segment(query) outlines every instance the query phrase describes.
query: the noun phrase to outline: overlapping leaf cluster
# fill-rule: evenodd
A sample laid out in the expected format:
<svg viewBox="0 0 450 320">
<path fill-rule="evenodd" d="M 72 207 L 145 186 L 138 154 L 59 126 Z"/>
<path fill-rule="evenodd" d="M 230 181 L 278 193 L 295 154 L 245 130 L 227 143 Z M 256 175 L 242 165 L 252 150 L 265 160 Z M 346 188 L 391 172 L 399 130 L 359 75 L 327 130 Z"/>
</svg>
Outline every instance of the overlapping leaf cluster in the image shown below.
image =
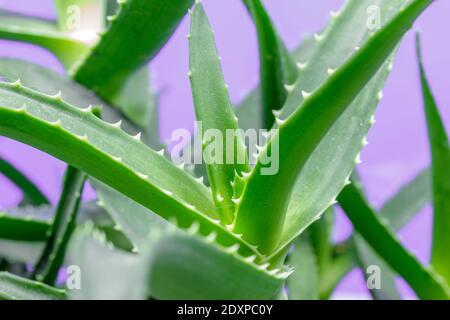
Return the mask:
<svg viewBox="0 0 450 320">
<path fill-rule="evenodd" d="M 213 32 L 200 1 L 126 0 L 122 1 L 56 0 L 59 22 L 54 22 L 3 12 L 9 18 L 0 22 L 0 37 L 34 44 L 50 50 L 64 65 L 70 78 L 26 62 L 0 58 L 0 134 L 32 146 L 68 163 L 60 200 L 53 208 L 45 196 L 27 177 L 3 158 L 0 163 L 0 171 L 23 191 L 24 197 L 18 208 L 0 214 L 0 288 L 0 297 L 8 299 L 146 299 L 268 299 L 272 298 L 309 299 L 328 298 L 344 275 L 354 267 L 381 266 L 385 275 L 382 290 L 371 291 L 375 298 L 395 298 L 399 296 L 393 283 L 395 274 L 402 276 L 422 299 L 450 299 L 449 257 L 444 248 L 449 241 L 448 180 L 443 174 L 450 158 L 447 139 L 421 65 L 421 73 L 432 148 L 432 197 L 428 196 L 430 176 L 427 170 L 393 197 L 377 215 L 367 202 L 357 182 L 350 184 L 350 176 L 359 162 L 359 153 L 367 143 L 366 138 L 399 42 L 417 18 L 434 1 L 430 0 L 348 0 L 340 11 L 332 12 L 329 26 L 320 34 L 306 40 L 292 54 L 287 50 L 260 0 L 243 0 L 244 5 L 254 23 L 260 49 L 261 85 L 236 110 L 232 105 L 222 72 Z M 190 54 L 189 76 L 197 120 L 202 122 L 202 130 L 276 129 L 258 149 L 257 162 L 251 167 L 247 150 L 252 148 L 237 136 L 232 151 L 224 145 L 223 153 L 246 154 L 243 163 L 198 165 L 194 171 L 206 173 L 206 181 L 182 165 L 173 165 L 158 138 L 156 99 L 150 90 L 147 64 L 165 44 L 189 9 L 191 23 L 188 39 Z M 401 245 L 394 233 L 431 199 L 435 209 L 435 226 L 432 267 L 424 266 Z M 355 234 L 344 243 L 332 244 L 334 206 L 337 200 L 354 224 Z M 78 266 L 82 273 L 82 287 L 71 291 L 56 275 L 67 266 Z M 74 5 L 91 16 L 89 22 L 74 31 L 66 24 L 69 6 Z M 270 154 L 275 143 L 279 149 L 279 171 L 271 175 L 264 174 L 262 159 Z M 372 30 L 366 26 L 367 8 L 377 4 L 383 25 Z M 87 180 L 97 193 L 97 202 L 82 203 L 81 194 Z"/>
</svg>

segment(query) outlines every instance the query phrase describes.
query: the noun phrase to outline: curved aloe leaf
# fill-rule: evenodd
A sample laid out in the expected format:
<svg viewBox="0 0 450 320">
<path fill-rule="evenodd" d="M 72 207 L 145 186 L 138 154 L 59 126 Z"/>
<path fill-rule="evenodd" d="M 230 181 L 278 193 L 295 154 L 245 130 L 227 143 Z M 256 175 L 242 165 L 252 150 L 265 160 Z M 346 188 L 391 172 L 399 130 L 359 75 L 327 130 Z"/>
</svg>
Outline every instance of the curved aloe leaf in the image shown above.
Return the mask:
<svg viewBox="0 0 450 320">
<path fill-rule="evenodd" d="M 150 285 L 152 296 L 165 299 L 183 298 L 196 299 L 212 299 L 211 292 L 215 292 L 216 298 L 271 298 L 276 292 L 289 273 L 285 268 L 279 269 L 268 269 L 270 265 L 259 265 L 255 263 L 256 256 L 252 256 L 246 259 L 237 254 L 238 246 L 225 247 L 218 244 L 214 236 L 204 237 L 197 233 L 198 223 L 183 231 L 171 230 L 167 223 L 155 216 L 152 212 L 108 187 L 103 186 L 99 182 L 94 183 L 99 199 L 104 207 L 116 222 L 118 227 L 137 245 L 135 252 L 143 255 L 147 258 L 149 249 L 150 258 L 146 263 L 153 262 Z M 148 249 L 149 240 L 147 234 L 160 233 L 160 239 L 156 245 Z M 211 268 L 215 273 L 204 274 L 205 268 Z M 256 288 L 266 288 L 259 295 Z M 249 287 L 252 281 L 259 281 L 253 285 L 253 289 Z M 179 261 L 184 261 L 190 261 L 189 266 Z M 166 253 L 164 248 L 168 248 Z"/>
<path fill-rule="evenodd" d="M 379 266 L 383 275 L 383 284 L 381 290 L 371 291 L 374 298 L 391 299 L 398 297 L 398 293 L 395 289 L 394 275 L 392 270 L 383 260 L 365 241 L 360 235 L 353 239 L 348 239 L 342 243 L 335 246 L 334 251 L 338 251 L 333 263 L 327 269 L 326 276 L 322 276 L 320 280 L 325 279 L 321 296 L 321 298 L 327 298 L 335 287 L 345 274 L 358 265 L 365 271 L 369 265 L 375 265 Z M 418 174 L 415 178 L 400 188 L 400 190 L 385 203 L 379 212 L 380 216 L 384 219 L 391 229 L 398 230 L 413 218 L 430 200 L 430 179 L 429 170 L 425 169 Z M 337 272 L 327 272 L 331 269 L 341 269 Z M 341 268 L 333 268 L 334 264 L 343 266 Z M 338 263 L 340 259 L 343 263 Z"/>
<path fill-rule="evenodd" d="M 0 299 L 11 300 L 65 300 L 67 297 L 66 292 L 43 284 L 42 283 L 33 281 L 4 272 L 0 272 Z"/>
<path fill-rule="evenodd" d="M 55 24 L 52 22 L 32 17 L 21 15 L 2 10 L 0 12 L 0 38 L 10 40 L 25 42 L 45 48 L 51 52 L 68 68 L 83 55 L 88 52 L 88 46 L 84 43 L 73 37 L 58 30 Z"/>
<path fill-rule="evenodd" d="M 113 5 L 113 1 L 97 0 L 55 0 L 58 14 L 58 20 L 60 29 L 72 34 L 95 39 L 98 33 L 105 28 L 106 16 L 107 12 L 119 9 L 115 0 Z M 124 82 L 123 86 L 117 89 L 117 91 L 107 97 L 110 102 L 117 107 L 131 120 L 136 124 L 144 128 L 148 126 L 152 118 L 156 102 L 153 93 L 149 91 L 149 72 L 147 66 L 143 66 L 129 75 Z M 74 25 L 74 14 L 78 21 L 78 25 Z"/>
<path fill-rule="evenodd" d="M 262 103 L 261 90 L 261 85 L 260 85 L 249 93 L 237 107 L 236 110 L 236 114 L 239 120 L 240 127 L 245 130 L 252 128 L 253 129 L 259 129 L 263 128 L 263 119 L 261 107 Z M 302 42 L 291 54 L 293 60 L 298 61 L 304 61 L 308 60 L 313 52 L 316 45 L 314 38 L 305 38 Z"/>
<path fill-rule="evenodd" d="M 160 299 L 194 299 L 271 298 L 278 290 L 285 278 L 289 275 L 289 271 L 281 269 L 268 270 L 268 265 L 258 265 L 254 263 L 255 256 L 246 259 L 237 254 L 237 246 L 225 248 L 217 244 L 214 236 L 204 237 L 197 233 L 197 224 L 187 230 L 180 231 L 160 221 L 147 209 L 108 188 L 99 189 L 99 183 L 95 184 L 102 204 L 129 238 L 138 243 L 139 251 L 135 250 L 135 256 L 105 248 L 101 249 L 98 244 L 90 243 L 91 249 L 87 244 L 71 250 L 73 253 L 70 262 L 81 266 L 83 270 L 100 269 L 107 264 L 115 266 L 98 277 L 84 278 L 86 287 L 81 293 L 75 292 L 75 296 L 118 299 L 125 298 L 132 281 L 138 289 L 133 295 L 136 299 L 145 299 L 144 292 Z M 133 271 L 131 281 L 124 282 L 111 281 L 120 269 Z M 205 268 L 210 268 L 214 273 L 204 273 Z M 99 253 L 103 256 L 99 259 L 92 259 Z M 189 265 L 180 261 L 190 261 Z M 146 284 L 146 291 L 141 285 Z"/>
<path fill-rule="evenodd" d="M 48 204 L 49 202 L 47 198 L 32 181 L 31 181 L 22 173 L 11 164 L 4 159 L 0 158 L 0 173 L 6 177 L 18 187 L 23 192 L 24 196 L 23 200 L 21 201 L 21 205 L 39 205 Z"/>
<path fill-rule="evenodd" d="M 7 215 L 6 213 L 0 212 L 0 239 L 16 240 L 21 241 L 26 241 L 35 242 L 44 241 L 46 238 L 46 234 L 50 227 L 50 223 L 37 220 L 33 220 L 31 216 L 27 218 L 20 218 Z"/>
<path fill-rule="evenodd" d="M 433 218 L 433 229 L 432 252 L 431 262 L 433 266 L 446 280 L 450 285 L 450 252 L 448 249 L 450 245 L 450 201 L 449 197 L 450 193 L 450 149 L 448 137 L 436 103 L 427 79 L 422 60 L 422 56 L 420 44 L 420 38 L 417 34 L 417 54 L 419 62 L 421 80 L 424 103 L 425 113 L 427 121 L 429 138 L 431 148 L 432 162 L 432 193 L 434 213 Z"/>
<path fill-rule="evenodd" d="M 391 228 L 398 230 L 409 222 L 431 199 L 431 190 L 430 171 L 428 168 L 423 170 L 409 182 L 405 185 L 392 197 L 385 203 L 379 211 L 379 214 L 388 221 Z"/>
<path fill-rule="evenodd" d="M 279 110 L 283 105 L 287 97 L 287 89 L 296 79 L 298 74 L 298 70 L 287 50 L 276 32 L 269 16 L 260 0 L 243 0 L 254 22 L 257 31 L 259 47 L 261 85 L 261 92 L 264 128 L 269 129 L 273 126 L 275 119 L 273 114 L 273 110 Z"/>
<path fill-rule="evenodd" d="M 341 193 L 338 198 L 339 203 L 351 221 L 354 227 L 378 254 L 400 275 L 401 275 L 421 299 L 450 299 L 450 291 L 442 277 L 432 269 L 422 266 L 418 260 L 403 247 L 399 241 L 367 203 L 360 191 L 354 184 L 350 184 Z"/>
<path fill-rule="evenodd" d="M 78 265 L 82 271 L 81 284 L 80 290 L 73 290 L 68 293 L 70 299 L 80 300 L 93 299 L 124 300 L 133 299 L 147 299 L 147 280 L 150 269 L 150 262 L 138 255 L 115 249 L 107 243 L 105 234 L 100 231 L 95 229 L 93 225 L 87 224 L 76 229 L 71 241 L 69 249 L 70 255 L 67 260 L 68 265 Z M 151 245 L 148 235 L 144 238 L 148 241 L 147 247 Z M 118 277 L 117 274 L 125 274 L 128 276 Z M 97 271 L 102 269 L 102 273 Z"/>
<path fill-rule="evenodd" d="M 299 176 L 290 200 L 285 226 L 283 232 L 282 244 L 287 245 L 327 208 L 348 181 L 348 177 L 354 169 L 355 161 L 359 162 L 359 152 L 367 142 L 365 138 L 370 127 L 374 120 L 373 115 L 380 99 L 385 81 L 392 67 L 392 61 L 387 61 L 384 66 L 337 121 L 307 161 Z M 298 81 L 285 107 L 288 115 L 296 99 L 304 100 L 300 91 L 308 92 L 317 86 L 310 87 L 312 83 L 321 84 L 327 77 L 328 71 L 331 72 L 351 55 L 357 47 L 361 47 L 367 42 L 372 31 L 367 28 L 367 8 L 375 2 L 364 0 L 350 0 L 338 13 L 332 13 L 332 22 L 323 34 L 314 36 L 316 45 L 311 45 L 311 56 L 299 61 L 300 72 Z M 385 0 L 377 2 L 383 22 L 382 30 L 388 22 L 400 12 L 400 8 L 407 2 L 403 0 L 397 1 Z M 327 70 L 325 65 L 316 61 L 326 61 L 331 70 Z"/>
<path fill-rule="evenodd" d="M 131 199 L 121 194 L 100 182 L 96 180 L 91 179 L 91 182 L 96 192 L 98 200 L 98 205 L 104 208 L 114 222 L 114 229 L 122 231 L 133 244 L 134 248 L 133 251 L 136 252 L 142 250 L 142 246 L 145 246 L 149 232 L 152 227 L 163 226 L 166 224 L 164 220 L 160 218 L 148 209 L 137 203 Z"/>
<path fill-rule="evenodd" d="M 191 82 L 194 103 L 197 119 L 202 123 L 199 129 L 202 139 L 202 147 L 205 158 L 209 184 L 212 189 L 214 201 L 221 213 L 221 221 L 226 224 L 230 224 L 234 221 L 233 183 L 237 175 L 250 171 L 244 143 L 237 131 L 238 126 L 225 82 L 223 76 L 218 55 L 216 50 L 214 37 L 204 10 L 200 4 L 196 4 L 193 10 L 191 22 L 191 31 L 189 36 L 190 50 L 190 68 L 189 75 Z M 217 142 L 215 137 L 206 138 L 205 133 L 212 129 L 226 139 L 219 148 L 214 148 L 216 154 L 208 158 L 209 151 Z M 229 139 L 228 132 L 233 133 Z"/>
<path fill-rule="evenodd" d="M 196 235 L 189 234 L 182 232 L 176 232 L 163 237 L 152 253 L 154 263 L 152 267 L 150 282 L 152 295 L 159 299 L 270 299 L 278 292 L 290 272 L 279 269 L 268 270 L 269 264 L 258 265 L 236 253 L 234 248 L 226 248 L 219 245 L 213 240 Z M 213 272 L 205 272 L 205 270 L 213 270 Z"/>
<path fill-rule="evenodd" d="M 386 202 L 380 210 L 379 214 L 386 222 L 392 230 L 398 230 L 413 218 L 430 200 L 430 171 L 426 169 L 418 174 L 415 178 L 405 185 L 391 198 Z M 397 299 L 401 296 L 396 289 L 395 280 L 395 274 L 389 266 L 384 261 L 369 245 L 361 236 L 356 235 L 353 242 L 355 245 L 355 253 L 358 258 L 357 261 L 363 270 L 367 270 L 368 266 L 375 265 L 380 268 L 382 275 L 382 282 L 381 289 L 375 289 L 370 291 L 374 299 L 393 300 Z"/>
<path fill-rule="evenodd" d="M 340 67 L 331 74 L 328 80 L 318 89 L 307 97 L 301 108 L 297 110 L 286 119 L 278 121 L 279 129 L 275 134 L 277 139 L 272 138 L 262 151 L 260 159 L 265 157 L 272 148 L 272 140 L 279 148 L 279 172 L 273 175 L 264 175 L 260 170 L 265 167 L 261 162 L 257 163 L 249 177 L 237 210 L 234 231 L 244 235 L 244 239 L 258 246 L 259 250 L 265 254 L 269 254 L 275 251 L 280 242 L 291 192 L 294 186 L 298 175 L 305 165 L 308 159 L 342 114 L 354 100 L 379 69 L 395 48 L 402 37 L 422 11 L 430 5 L 433 0 L 416 0 L 411 2 L 383 28 L 377 32 Z M 299 222 L 289 219 L 286 225 L 299 227 Z M 253 224 L 256 219 L 259 221 L 258 225 Z M 352 86 L 345 85 L 351 80 Z M 359 118 L 356 125 L 360 126 Z M 265 199 L 260 199 L 263 194 Z"/>
<path fill-rule="evenodd" d="M 358 262 L 367 281 L 368 277 L 367 271 L 370 266 L 375 266 L 379 268 L 381 277 L 380 280 L 380 288 L 371 288 L 368 286 L 370 293 L 375 300 L 400 300 L 401 296 L 396 287 L 395 280 L 396 275 L 384 261 L 381 256 L 377 254 L 363 238 L 356 233 L 353 237 L 357 254 Z"/>
<path fill-rule="evenodd" d="M 323 215 L 322 217 L 311 225 L 309 229 L 309 232 L 311 244 L 317 257 L 317 264 L 321 274 L 327 267 L 332 257 L 332 237 L 334 221 L 334 211 L 332 205 Z"/>
<path fill-rule="evenodd" d="M 66 251 L 67 245 L 75 227 L 82 191 L 86 177 L 83 173 L 76 169 L 69 166 L 66 172 L 62 193 L 48 237 L 45 247 L 37 263 L 33 272 L 33 278 L 50 285 L 53 285 L 57 277 L 60 268 L 63 262 Z"/>
<path fill-rule="evenodd" d="M 108 18 L 111 23 L 109 29 L 101 35 L 101 39 L 83 59 L 70 71 L 76 81 L 93 90 L 106 100 L 118 91 L 130 74 L 154 56 L 166 42 L 193 2 L 193 0 L 167 1 L 163 0 L 128 0 L 119 2 L 119 8 L 117 14 Z"/>
<path fill-rule="evenodd" d="M 200 223 L 202 234 L 216 233 L 220 243 L 227 245 L 241 244 L 241 250 L 244 255 L 254 254 L 255 249 L 215 220 L 217 216 L 210 192 L 203 184 L 193 178 L 183 170 L 175 167 L 162 155 L 145 146 L 138 138 L 130 136 L 115 125 L 106 123 L 92 115 L 89 109 L 81 110 L 61 100 L 59 95 L 51 97 L 24 87 L 17 83 L 0 83 L 0 134 L 29 144 L 55 156 L 118 190 L 166 219 L 174 219 L 182 227 L 189 227 L 194 221 Z"/>
</svg>

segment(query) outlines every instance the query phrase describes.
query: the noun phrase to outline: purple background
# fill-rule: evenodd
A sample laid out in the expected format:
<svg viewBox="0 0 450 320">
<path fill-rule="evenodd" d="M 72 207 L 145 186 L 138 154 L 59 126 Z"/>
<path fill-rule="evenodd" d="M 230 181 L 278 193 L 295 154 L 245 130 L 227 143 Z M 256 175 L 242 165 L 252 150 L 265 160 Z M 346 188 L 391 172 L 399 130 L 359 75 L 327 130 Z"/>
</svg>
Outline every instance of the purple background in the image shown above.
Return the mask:
<svg viewBox="0 0 450 320">
<path fill-rule="evenodd" d="M 377 124 L 371 129 L 368 139 L 370 144 L 362 153 L 362 163 L 359 168 L 372 202 L 377 208 L 404 183 L 429 164 L 429 153 L 414 48 L 414 35 L 411 31 L 404 40 L 398 54 L 393 72 L 387 83 L 382 101 L 376 114 Z M 258 82 L 257 44 L 253 26 L 240 0 L 205 0 L 204 4 L 216 36 L 226 79 L 234 102 L 238 103 Z M 185 36 L 188 32 L 188 24 L 185 20 L 169 43 L 151 63 L 154 89 L 162 92 L 160 118 L 162 139 L 168 139 L 175 128 L 193 128 L 194 117 L 189 85 L 186 73 L 188 69 L 188 48 Z M 450 74 L 450 41 L 448 40 L 450 1 L 436 1 L 418 21 L 415 28 L 422 32 L 426 68 L 431 84 L 447 126 L 450 125 L 450 92 L 449 88 Z M 319 30 L 327 23 L 329 10 L 339 8 L 344 0 L 266 0 L 265 3 L 279 31 L 289 48 L 294 48 L 306 34 Z M 11 161 L 39 185 L 53 203 L 57 200 L 65 164 L 29 147 L 4 138 L 0 138 L 0 154 Z M 400 232 L 402 242 L 424 262 L 429 259 L 431 232 L 431 211 L 428 207 Z M 16 57 L 35 62 L 62 72 L 62 68 L 55 58 L 45 51 L 31 46 L 7 41 L 0 41 L 0 57 Z M 0 7 L 50 18 L 55 17 L 52 0 L 0 0 Z M 353 271 L 340 285 L 334 297 L 339 298 L 369 298 L 361 272 Z M 20 192 L 0 175 L 0 209 L 14 206 L 20 198 Z M 344 239 L 351 231 L 351 227 L 343 216 L 339 214 L 335 239 Z M 411 298 L 415 296 L 403 282 L 398 282 L 406 297 Z M 91 190 L 85 197 L 93 198 Z"/>
</svg>

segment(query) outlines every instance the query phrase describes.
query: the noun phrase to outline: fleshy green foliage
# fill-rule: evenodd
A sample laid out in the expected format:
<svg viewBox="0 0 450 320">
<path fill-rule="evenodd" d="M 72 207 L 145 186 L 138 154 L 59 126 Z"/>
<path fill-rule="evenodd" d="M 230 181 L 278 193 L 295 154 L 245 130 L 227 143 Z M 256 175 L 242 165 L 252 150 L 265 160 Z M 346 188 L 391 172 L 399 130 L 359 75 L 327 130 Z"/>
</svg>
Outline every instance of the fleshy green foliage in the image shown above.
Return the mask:
<svg viewBox="0 0 450 320">
<path fill-rule="evenodd" d="M 432 256 L 431 262 L 433 266 L 445 279 L 450 286 L 450 252 L 448 249 L 450 245 L 450 200 L 449 196 L 450 192 L 450 150 L 449 141 L 434 98 L 427 80 L 422 60 L 419 35 L 417 35 L 417 53 L 419 61 L 420 72 L 424 103 L 431 149 L 432 163 L 432 189 L 434 214 L 433 227 Z"/>
<path fill-rule="evenodd" d="M 275 119 L 273 112 L 279 110 L 285 102 L 290 87 L 296 79 L 298 74 L 298 70 L 294 62 L 275 30 L 269 17 L 260 0 L 245 0 L 243 1 L 254 21 L 257 31 L 260 53 L 261 95 L 262 98 L 263 120 L 264 127 L 269 129 L 273 126 Z"/>
<path fill-rule="evenodd" d="M 450 290 L 441 276 L 432 269 L 421 265 L 421 263 L 400 244 L 400 242 L 379 217 L 367 203 L 357 186 L 351 184 L 345 188 L 338 198 L 339 203 L 346 213 L 355 228 L 377 253 L 397 272 L 403 277 L 414 290 L 419 297 L 423 299 L 450 299 Z"/>
<path fill-rule="evenodd" d="M 161 0 L 128 0 L 119 2 L 118 13 L 107 18 L 110 23 L 108 31 L 103 34 L 98 42 L 87 56 L 79 61 L 72 71 L 75 80 L 98 93 L 102 97 L 111 101 L 130 74 L 154 56 L 166 42 L 194 0 L 167 1 Z M 108 76 L 105 80 L 104 74 Z"/>
<path fill-rule="evenodd" d="M 234 228 L 235 232 L 243 234 L 244 239 L 258 246 L 259 250 L 266 254 L 271 254 L 277 247 L 282 232 L 290 197 L 298 175 L 308 159 L 342 113 L 348 108 L 359 93 L 375 74 L 394 49 L 398 42 L 418 15 L 429 5 L 432 1 L 413 1 L 384 27 L 373 35 L 364 46 L 357 50 L 349 60 L 331 74 L 326 82 L 318 89 L 312 93 L 303 94 L 305 101 L 302 106 L 287 118 L 278 120 L 277 143 L 279 147 L 279 172 L 273 175 L 264 175 L 261 171 L 263 165 L 259 161 L 255 166 L 247 182 L 237 209 L 236 219 Z M 267 154 L 272 146 L 270 140 L 259 158 Z M 352 80 L 352 86 L 345 85 L 350 79 Z M 255 227 L 254 222 L 257 218 L 259 224 Z M 287 221 L 287 225 L 291 225 L 291 221 Z M 266 196 L 261 200 L 261 194 Z"/>
<path fill-rule="evenodd" d="M 58 300 L 65 299 L 66 295 L 65 291 L 56 289 L 43 284 L 40 282 L 30 281 L 4 272 L 0 272 L 0 300 L 4 299 L 5 300 Z"/>
<path fill-rule="evenodd" d="M 330 23 L 323 33 L 307 39 L 292 53 L 288 52 L 261 1 L 243 1 L 255 25 L 260 54 L 261 84 L 236 110 L 230 100 L 213 34 L 206 15 L 199 1 L 192 7 L 189 40 L 190 67 L 189 74 L 197 120 L 202 122 L 201 134 L 213 129 L 226 135 L 227 130 L 255 128 L 277 129 L 258 149 L 258 163 L 251 169 L 246 143 L 239 137 L 233 137 L 234 147 L 222 147 L 222 162 L 233 152 L 230 163 L 197 165 L 194 172 L 207 173 L 207 181 L 196 177 L 183 164 L 175 165 L 166 156 L 159 140 L 155 95 L 150 89 L 150 75 L 146 64 L 159 52 L 195 1 L 131 0 L 117 1 L 55 0 L 59 21 L 51 22 L 15 15 L 0 22 L 0 37 L 39 45 L 53 52 L 64 65 L 72 80 L 41 67 L 18 60 L 0 59 L 0 134 L 35 147 L 66 162 L 69 166 L 57 208 L 37 206 L 48 202 L 39 190 L 18 171 L 10 166 L 0 166 L 1 171 L 24 191 L 24 203 L 36 206 L 10 210 L 0 215 L 0 267 L 8 271 L 16 264 L 19 277 L 0 273 L 0 297 L 26 299 L 316 299 L 327 299 L 343 276 L 353 268 L 378 264 L 386 274 L 382 291 L 372 291 L 374 298 L 398 298 L 393 281 L 395 274 L 402 276 L 421 298 L 449 298 L 449 289 L 438 273 L 423 266 L 402 247 L 391 230 L 399 229 L 429 200 L 427 170 L 385 205 L 379 216 L 369 207 L 357 185 L 348 185 L 338 199 L 357 229 L 349 240 L 336 245 L 332 244 L 335 199 L 349 181 L 362 149 L 395 54 L 395 50 L 404 34 L 433 0 L 379 0 L 382 28 L 367 28 L 367 8 L 373 0 L 349 0 L 339 12 L 333 13 Z M 82 271 L 82 289 L 63 291 L 42 284 L 54 285 L 57 273 L 63 265 L 78 265 Z M 436 163 L 441 163 L 442 148 L 433 143 L 434 210 L 443 218 L 442 207 L 435 202 L 444 194 L 444 179 L 437 179 Z M 279 146 L 278 168 L 274 174 L 264 175 L 263 157 Z M 97 194 L 97 203 L 79 203 L 86 175 Z M 430 133 L 442 137 L 429 93 L 427 99 Z M 77 5 L 86 20 L 74 31 L 71 27 L 70 5 Z M 207 157 L 209 139 L 203 139 L 202 150 Z M 23 264 L 33 264 L 33 272 L 27 273 Z M 236 163 L 241 153 L 244 161 Z"/>
<path fill-rule="evenodd" d="M 88 51 L 88 45 L 75 38 L 71 37 L 59 30 L 53 22 L 21 15 L 2 10 L 0 12 L 0 37 L 4 39 L 26 42 L 32 44 L 40 46 L 54 53 L 66 67 L 70 67 L 79 57 Z"/>
<path fill-rule="evenodd" d="M 33 278 L 53 286 L 63 262 L 68 242 L 76 225 L 76 220 L 81 199 L 81 195 L 86 177 L 82 172 L 69 166 L 66 172 L 62 194 L 56 211 L 54 220 L 51 227 L 45 247 L 39 260 L 35 265 L 33 273 Z"/>
<path fill-rule="evenodd" d="M 204 135 L 207 130 L 218 130 L 225 138 L 229 129 L 234 134 L 239 127 L 231 103 L 228 93 L 228 88 L 224 81 L 219 58 L 215 47 L 214 36 L 201 6 L 196 6 L 192 13 L 191 32 L 189 36 L 190 50 L 190 66 L 189 77 L 191 82 L 193 97 L 197 120 L 201 122 L 201 126 L 198 130 L 202 137 L 202 147 L 205 158 L 209 183 L 211 187 L 215 205 L 219 210 L 222 222 L 228 225 L 232 223 L 234 219 L 235 206 L 234 183 L 238 184 L 241 176 L 248 173 L 250 169 L 244 143 L 239 135 L 231 137 L 233 144 L 226 143 L 217 151 L 218 155 L 211 155 L 210 145 L 216 143 L 214 136 L 208 138 Z"/>
<path fill-rule="evenodd" d="M 288 295 L 290 300 L 314 300 L 319 298 L 319 275 L 318 264 L 311 241 L 306 237 L 307 233 L 304 236 L 300 237 L 293 251 L 289 257 L 289 263 L 296 268 L 299 272 L 295 272 L 287 281 Z"/>
</svg>

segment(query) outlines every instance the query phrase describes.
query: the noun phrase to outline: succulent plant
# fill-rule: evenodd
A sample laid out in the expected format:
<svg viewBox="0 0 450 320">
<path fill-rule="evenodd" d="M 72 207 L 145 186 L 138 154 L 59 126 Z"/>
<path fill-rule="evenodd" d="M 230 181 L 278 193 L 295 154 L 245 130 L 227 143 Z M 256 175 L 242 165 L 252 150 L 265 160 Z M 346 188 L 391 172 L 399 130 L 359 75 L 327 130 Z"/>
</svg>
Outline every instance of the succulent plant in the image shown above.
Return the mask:
<svg viewBox="0 0 450 320">
<path fill-rule="evenodd" d="M 67 163 L 61 196 L 54 209 L 41 191 L 10 163 L 0 159 L 0 172 L 23 190 L 24 198 L 18 208 L 0 214 L 0 279 L 0 298 L 21 299 L 327 299 L 344 276 L 354 267 L 380 266 L 384 273 L 382 290 L 371 290 L 374 298 L 399 298 L 393 282 L 395 274 L 401 275 L 421 299 L 450 299 L 450 260 L 448 256 L 449 178 L 444 175 L 450 155 L 447 138 L 421 64 L 422 82 L 433 157 L 432 166 L 399 191 L 378 213 L 368 204 L 356 175 L 351 178 L 363 147 L 386 80 L 391 70 L 398 44 L 417 18 L 434 1 L 430 0 L 348 0 L 340 11 L 331 13 L 330 23 L 323 32 L 307 39 L 293 53 L 287 50 L 260 0 L 243 0 L 255 26 L 260 50 L 261 85 L 236 109 L 231 103 L 213 33 L 200 1 L 128 0 L 114 1 L 92 0 L 56 0 L 59 23 L 1 11 L 0 37 L 34 44 L 50 50 L 64 65 L 68 75 L 60 75 L 37 65 L 14 59 L 0 59 L 0 134 L 39 149 Z M 149 90 L 147 63 L 156 56 L 188 11 L 192 22 L 188 36 L 190 60 L 189 76 L 197 120 L 201 122 L 200 135 L 211 129 L 222 134 L 241 129 L 265 129 L 264 143 L 255 146 L 236 134 L 231 149 L 224 145 L 218 150 L 225 155 L 232 154 L 230 162 L 186 165 L 172 162 L 158 136 L 156 95 Z M 431 267 L 424 266 L 399 243 L 394 232 L 431 200 L 434 205 L 435 229 Z M 355 233 L 346 241 L 336 244 L 331 241 L 334 211 L 338 201 L 355 227 Z M 68 29 L 68 8 L 74 5 L 90 16 L 89 24 Z M 379 28 L 367 27 L 367 8 L 376 4 L 383 18 Z M 86 180 L 95 188 L 98 202 L 83 202 L 81 197 Z M 266 161 L 274 152 L 278 153 L 276 171 L 268 173 Z M 66 282 L 57 279 L 61 269 L 70 275 Z M 203 154 L 208 153 L 208 141 L 200 141 Z M 183 152 L 190 155 L 194 148 L 189 143 Z"/>
</svg>

